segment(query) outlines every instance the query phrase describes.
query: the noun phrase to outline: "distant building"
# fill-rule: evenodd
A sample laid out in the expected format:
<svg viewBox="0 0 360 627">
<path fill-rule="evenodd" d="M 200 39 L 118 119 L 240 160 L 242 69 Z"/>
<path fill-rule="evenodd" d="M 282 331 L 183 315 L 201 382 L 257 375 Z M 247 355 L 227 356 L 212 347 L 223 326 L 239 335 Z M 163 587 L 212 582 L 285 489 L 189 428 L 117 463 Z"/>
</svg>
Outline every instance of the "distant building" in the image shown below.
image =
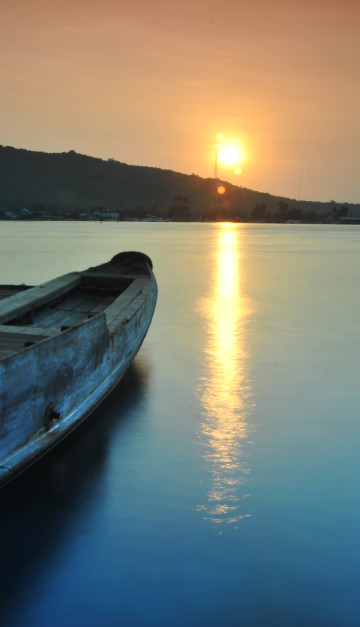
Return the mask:
<svg viewBox="0 0 360 627">
<path fill-rule="evenodd" d="M 345 216 L 341 216 L 340 218 L 340 222 L 342 223 L 355 224 L 360 223 L 360 212 L 358 211 L 352 211 L 352 213 Z"/>
<path fill-rule="evenodd" d="M 115 221 L 119 220 L 119 213 L 117 212 L 102 211 L 102 212 L 97 211 L 93 213 L 97 218 L 105 221 Z"/>
</svg>

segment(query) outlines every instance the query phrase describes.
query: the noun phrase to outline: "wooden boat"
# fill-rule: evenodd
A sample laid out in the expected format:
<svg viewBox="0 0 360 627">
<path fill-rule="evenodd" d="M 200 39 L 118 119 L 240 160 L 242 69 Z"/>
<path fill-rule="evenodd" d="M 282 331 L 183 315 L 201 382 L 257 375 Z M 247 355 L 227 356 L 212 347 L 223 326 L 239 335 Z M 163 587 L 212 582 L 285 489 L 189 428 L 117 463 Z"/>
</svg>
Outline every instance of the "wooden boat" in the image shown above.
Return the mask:
<svg viewBox="0 0 360 627">
<path fill-rule="evenodd" d="M 127 252 L 116 255 L 110 262 L 79 272 L 73 272 L 35 287 L 17 286 L 0 286 L 0 368 L 0 486 L 5 484 L 55 445 L 84 420 L 118 382 L 137 353 L 145 337 L 154 312 L 157 296 L 157 287 L 150 258 L 141 253 Z"/>
</svg>

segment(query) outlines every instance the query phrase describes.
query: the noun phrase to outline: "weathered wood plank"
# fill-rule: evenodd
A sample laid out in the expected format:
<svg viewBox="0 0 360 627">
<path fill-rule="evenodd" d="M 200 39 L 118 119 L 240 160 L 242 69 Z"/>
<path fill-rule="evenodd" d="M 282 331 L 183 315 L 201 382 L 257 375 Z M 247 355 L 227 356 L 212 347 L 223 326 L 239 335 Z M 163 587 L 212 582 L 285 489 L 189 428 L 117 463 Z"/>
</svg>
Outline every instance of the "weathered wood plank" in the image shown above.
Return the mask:
<svg viewBox="0 0 360 627">
<path fill-rule="evenodd" d="M 87 319 L 87 313 L 67 312 L 54 310 L 50 312 L 46 311 L 42 316 L 36 317 L 35 316 L 34 327 L 39 326 L 46 328 L 52 327 L 53 328 L 65 326 L 72 326 L 81 322 L 82 321 Z"/>
<path fill-rule="evenodd" d="M 54 307 L 58 310 L 67 311 L 75 311 L 77 310 L 82 311 L 89 310 L 93 304 L 97 304 L 101 297 L 95 294 L 91 293 L 81 292 L 80 291 L 73 294 Z"/>
<path fill-rule="evenodd" d="M 46 336 L 38 335 L 34 334 L 12 333 L 0 333 L 0 354 L 3 356 L 7 356 L 22 350 L 29 346 L 31 346 L 43 339 L 46 339 Z"/>
<path fill-rule="evenodd" d="M 49 337 L 54 335 L 58 333 L 58 329 L 44 328 L 31 326 L 5 325 L 0 325 L 0 334 L 24 334 L 39 335 L 43 335 Z"/>
<path fill-rule="evenodd" d="M 100 313 L 106 309 L 107 307 L 113 303 L 115 299 L 111 296 L 106 296 L 108 297 L 103 297 L 99 303 L 88 311 L 92 314 Z"/>
<path fill-rule="evenodd" d="M 11 297 L 0 301 L 0 324 L 7 322 L 25 315 L 30 311 L 34 310 L 38 307 L 40 307 L 48 302 L 61 296 L 77 286 L 80 282 L 80 273 L 72 273 L 51 281 L 50 281 L 32 289 L 26 290 Z"/>
</svg>

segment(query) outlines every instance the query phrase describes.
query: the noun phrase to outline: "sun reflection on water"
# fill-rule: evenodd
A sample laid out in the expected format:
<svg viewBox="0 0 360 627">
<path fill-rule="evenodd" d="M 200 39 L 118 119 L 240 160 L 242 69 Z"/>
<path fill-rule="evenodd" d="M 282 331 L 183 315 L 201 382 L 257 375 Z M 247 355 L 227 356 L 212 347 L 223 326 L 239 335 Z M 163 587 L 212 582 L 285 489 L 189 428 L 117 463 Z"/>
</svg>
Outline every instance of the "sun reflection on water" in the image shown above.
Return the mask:
<svg viewBox="0 0 360 627">
<path fill-rule="evenodd" d="M 211 487 L 207 495 L 208 503 L 197 508 L 204 511 L 205 517 L 216 523 L 236 523 L 242 518 L 249 516 L 245 500 L 248 495 L 244 486 L 250 469 L 246 462 L 250 431 L 248 420 L 251 407 L 251 391 L 247 368 L 247 356 L 245 348 L 245 332 L 251 309 L 251 303 L 243 294 L 242 279 L 243 253 L 241 243 L 242 232 L 238 224 L 220 224 L 214 261 L 214 273 L 209 296 L 199 302 L 199 311 L 207 321 L 207 341 L 205 349 L 206 373 L 200 384 L 201 401 L 204 411 L 204 421 L 202 425 L 202 443 L 204 447 L 204 458 L 211 472 Z"/>
</svg>

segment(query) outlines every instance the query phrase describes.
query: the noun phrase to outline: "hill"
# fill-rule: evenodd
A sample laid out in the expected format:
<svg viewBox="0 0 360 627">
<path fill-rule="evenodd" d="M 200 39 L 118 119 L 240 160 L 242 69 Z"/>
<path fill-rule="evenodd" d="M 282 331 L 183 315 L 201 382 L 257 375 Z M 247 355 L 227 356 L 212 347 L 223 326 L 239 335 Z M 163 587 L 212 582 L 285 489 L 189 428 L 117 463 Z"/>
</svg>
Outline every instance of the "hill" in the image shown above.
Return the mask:
<svg viewBox="0 0 360 627">
<path fill-rule="evenodd" d="M 27 208 L 33 216 L 43 216 L 52 217 L 68 215 L 75 217 L 82 213 L 90 217 L 96 213 L 108 211 L 115 213 L 121 218 L 128 219 L 153 215 L 178 219 L 194 220 L 205 219 L 277 219 L 293 217 L 331 214 L 336 215 L 342 207 L 335 202 L 325 203 L 302 201 L 274 196 L 225 183 L 226 193 L 220 196 L 217 191 L 220 181 L 211 178 L 205 179 L 195 175 L 187 175 L 157 168 L 129 165 L 110 159 L 104 160 L 79 154 L 73 151 L 62 153 L 45 153 L 0 146 L 0 210 L 3 214 L 10 211 L 15 212 Z M 349 207 L 360 209 L 360 205 L 346 205 L 343 212 Z"/>
</svg>

